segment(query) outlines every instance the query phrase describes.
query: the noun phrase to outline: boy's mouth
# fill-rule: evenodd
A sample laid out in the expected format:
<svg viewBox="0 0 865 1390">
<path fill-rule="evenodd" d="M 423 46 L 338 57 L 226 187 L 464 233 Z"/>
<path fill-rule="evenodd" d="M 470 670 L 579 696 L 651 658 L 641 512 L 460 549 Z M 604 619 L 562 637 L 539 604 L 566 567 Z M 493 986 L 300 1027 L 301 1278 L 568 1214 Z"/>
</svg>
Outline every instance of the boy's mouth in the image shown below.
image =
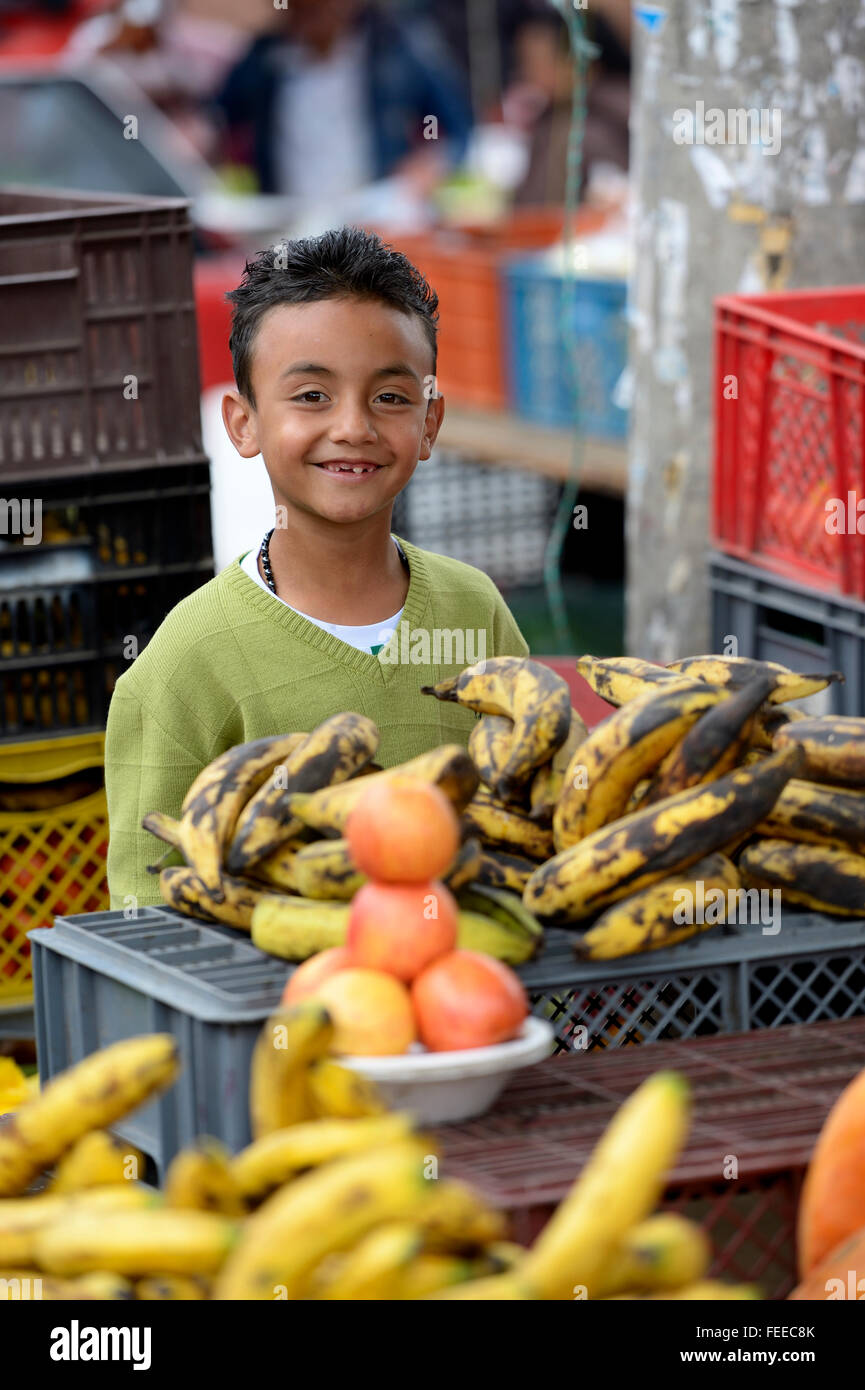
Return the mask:
<svg viewBox="0 0 865 1390">
<path fill-rule="evenodd" d="M 366 460 L 333 459 L 316 464 L 315 466 L 332 475 L 351 478 L 367 476 L 379 470 L 380 465 Z"/>
</svg>

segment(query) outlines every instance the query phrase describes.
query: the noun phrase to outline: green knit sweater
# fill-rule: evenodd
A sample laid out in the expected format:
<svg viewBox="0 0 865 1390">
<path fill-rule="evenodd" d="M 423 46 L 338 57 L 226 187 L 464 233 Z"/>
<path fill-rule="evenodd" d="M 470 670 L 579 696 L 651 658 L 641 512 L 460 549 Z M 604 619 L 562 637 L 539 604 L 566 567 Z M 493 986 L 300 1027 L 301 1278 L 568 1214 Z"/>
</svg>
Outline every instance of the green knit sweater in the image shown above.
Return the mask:
<svg viewBox="0 0 865 1390">
<path fill-rule="evenodd" d="M 448 741 L 466 744 L 476 716 L 455 704 L 420 695 L 420 687 L 457 673 L 474 660 L 497 655 L 526 655 L 529 647 L 490 577 L 470 566 L 402 542 L 410 567 L 410 582 L 401 624 L 383 653 L 372 655 L 353 648 L 312 623 L 255 584 L 236 561 L 170 611 L 142 653 L 117 682 L 108 714 L 105 769 L 109 816 L 108 874 L 112 908 L 160 903 L 158 879 L 145 871 L 164 849 L 140 824 L 144 814 L 156 810 L 178 817 L 185 793 L 200 770 L 228 747 L 281 732 L 308 731 L 335 713 L 351 709 L 371 717 L 382 736 L 376 760 L 388 768 Z"/>
</svg>

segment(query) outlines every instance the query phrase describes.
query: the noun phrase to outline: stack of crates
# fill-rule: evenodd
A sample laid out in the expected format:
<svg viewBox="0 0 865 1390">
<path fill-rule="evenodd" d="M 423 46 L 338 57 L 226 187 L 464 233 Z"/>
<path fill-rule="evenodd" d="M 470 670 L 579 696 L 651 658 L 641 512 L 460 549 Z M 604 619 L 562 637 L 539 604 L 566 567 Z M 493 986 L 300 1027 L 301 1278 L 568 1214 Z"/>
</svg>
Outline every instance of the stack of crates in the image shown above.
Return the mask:
<svg viewBox="0 0 865 1390">
<path fill-rule="evenodd" d="M 846 680 L 824 692 L 823 709 L 837 714 L 865 716 L 865 288 L 857 287 L 720 298 L 715 305 L 715 445 L 710 572 L 714 650 L 729 649 L 729 637 L 737 638 L 739 655 L 781 661 L 804 671 L 842 671 Z"/>
<path fill-rule="evenodd" d="M 107 840 L 102 764 L 105 720 L 115 682 L 143 648 L 170 608 L 213 575 L 208 462 L 202 450 L 193 280 L 193 232 L 185 200 L 64 192 L 0 186 L 0 288 L 5 306 L 0 325 L 0 1008 L 31 991 L 27 930 L 51 924 L 55 912 L 97 910 L 108 905 L 104 868 Z"/>
</svg>

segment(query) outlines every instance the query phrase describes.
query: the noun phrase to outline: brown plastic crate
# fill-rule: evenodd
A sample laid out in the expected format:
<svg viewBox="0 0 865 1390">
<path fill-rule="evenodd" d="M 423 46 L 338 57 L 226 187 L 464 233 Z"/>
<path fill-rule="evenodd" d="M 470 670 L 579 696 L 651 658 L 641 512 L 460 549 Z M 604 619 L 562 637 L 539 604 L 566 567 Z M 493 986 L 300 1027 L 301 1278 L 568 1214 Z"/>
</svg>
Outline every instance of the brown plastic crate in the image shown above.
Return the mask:
<svg viewBox="0 0 865 1390">
<path fill-rule="evenodd" d="M 485 1117 L 439 1128 L 446 1174 L 469 1181 L 511 1215 L 514 1238 L 528 1244 L 567 1192 L 616 1110 L 648 1075 L 670 1068 L 688 1075 L 693 1091 L 693 1119 L 687 1144 L 670 1176 L 661 1206 L 682 1211 L 705 1226 L 714 1247 L 713 1276 L 759 1283 L 766 1298 L 785 1298 L 795 1283 L 795 1223 L 802 1178 L 816 1140 L 833 1101 L 865 1063 L 865 1018 L 661 1043 L 652 1047 L 556 1056 L 517 1075 Z M 739 1176 L 725 1179 L 724 1166 L 730 1156 L 735 1156 Z"/>
<path fill-rule="evenodd" d="M 193 233 L 186 200 L 37 189 L 9 185 L 0 187 L 0 291 L 5 309 L 0 320 L 0 482 L 20 480 L 203 461 L 200 425 L 200 392 L 192 273 Z"/>
</svg>

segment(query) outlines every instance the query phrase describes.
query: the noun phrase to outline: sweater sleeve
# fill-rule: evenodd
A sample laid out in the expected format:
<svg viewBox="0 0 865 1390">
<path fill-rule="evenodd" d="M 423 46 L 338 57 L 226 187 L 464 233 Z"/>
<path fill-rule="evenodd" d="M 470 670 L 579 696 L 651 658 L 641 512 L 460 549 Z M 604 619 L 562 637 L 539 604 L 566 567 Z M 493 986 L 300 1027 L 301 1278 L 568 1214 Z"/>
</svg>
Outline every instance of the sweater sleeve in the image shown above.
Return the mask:
<svg viewBox="0 0 865 1390">
<path fill-rule="evenodd" d="M 491 656 L 511 656 L 524 657 L 529 655 L 530 649 L 513 615 L 498 590 L 495 589 L 495 606 L 493 618 L 494 649 Z"/>
<path fill-rule="evenodd" d="M 197 753 L 183 746 L 130 687 L 118 683 L 109 708 L 106 733 L 105 778 L 109 820 L 108 880 L 112 910 L 161 904 L 158 876 L 147 872 L 147 866 L 160 858 L 165 847 L 140 825 L 143 816 L 154 809 L 178 818 L 184 796 L 195 777 L 211 759 L 203 746 Z"/>
</svg>

